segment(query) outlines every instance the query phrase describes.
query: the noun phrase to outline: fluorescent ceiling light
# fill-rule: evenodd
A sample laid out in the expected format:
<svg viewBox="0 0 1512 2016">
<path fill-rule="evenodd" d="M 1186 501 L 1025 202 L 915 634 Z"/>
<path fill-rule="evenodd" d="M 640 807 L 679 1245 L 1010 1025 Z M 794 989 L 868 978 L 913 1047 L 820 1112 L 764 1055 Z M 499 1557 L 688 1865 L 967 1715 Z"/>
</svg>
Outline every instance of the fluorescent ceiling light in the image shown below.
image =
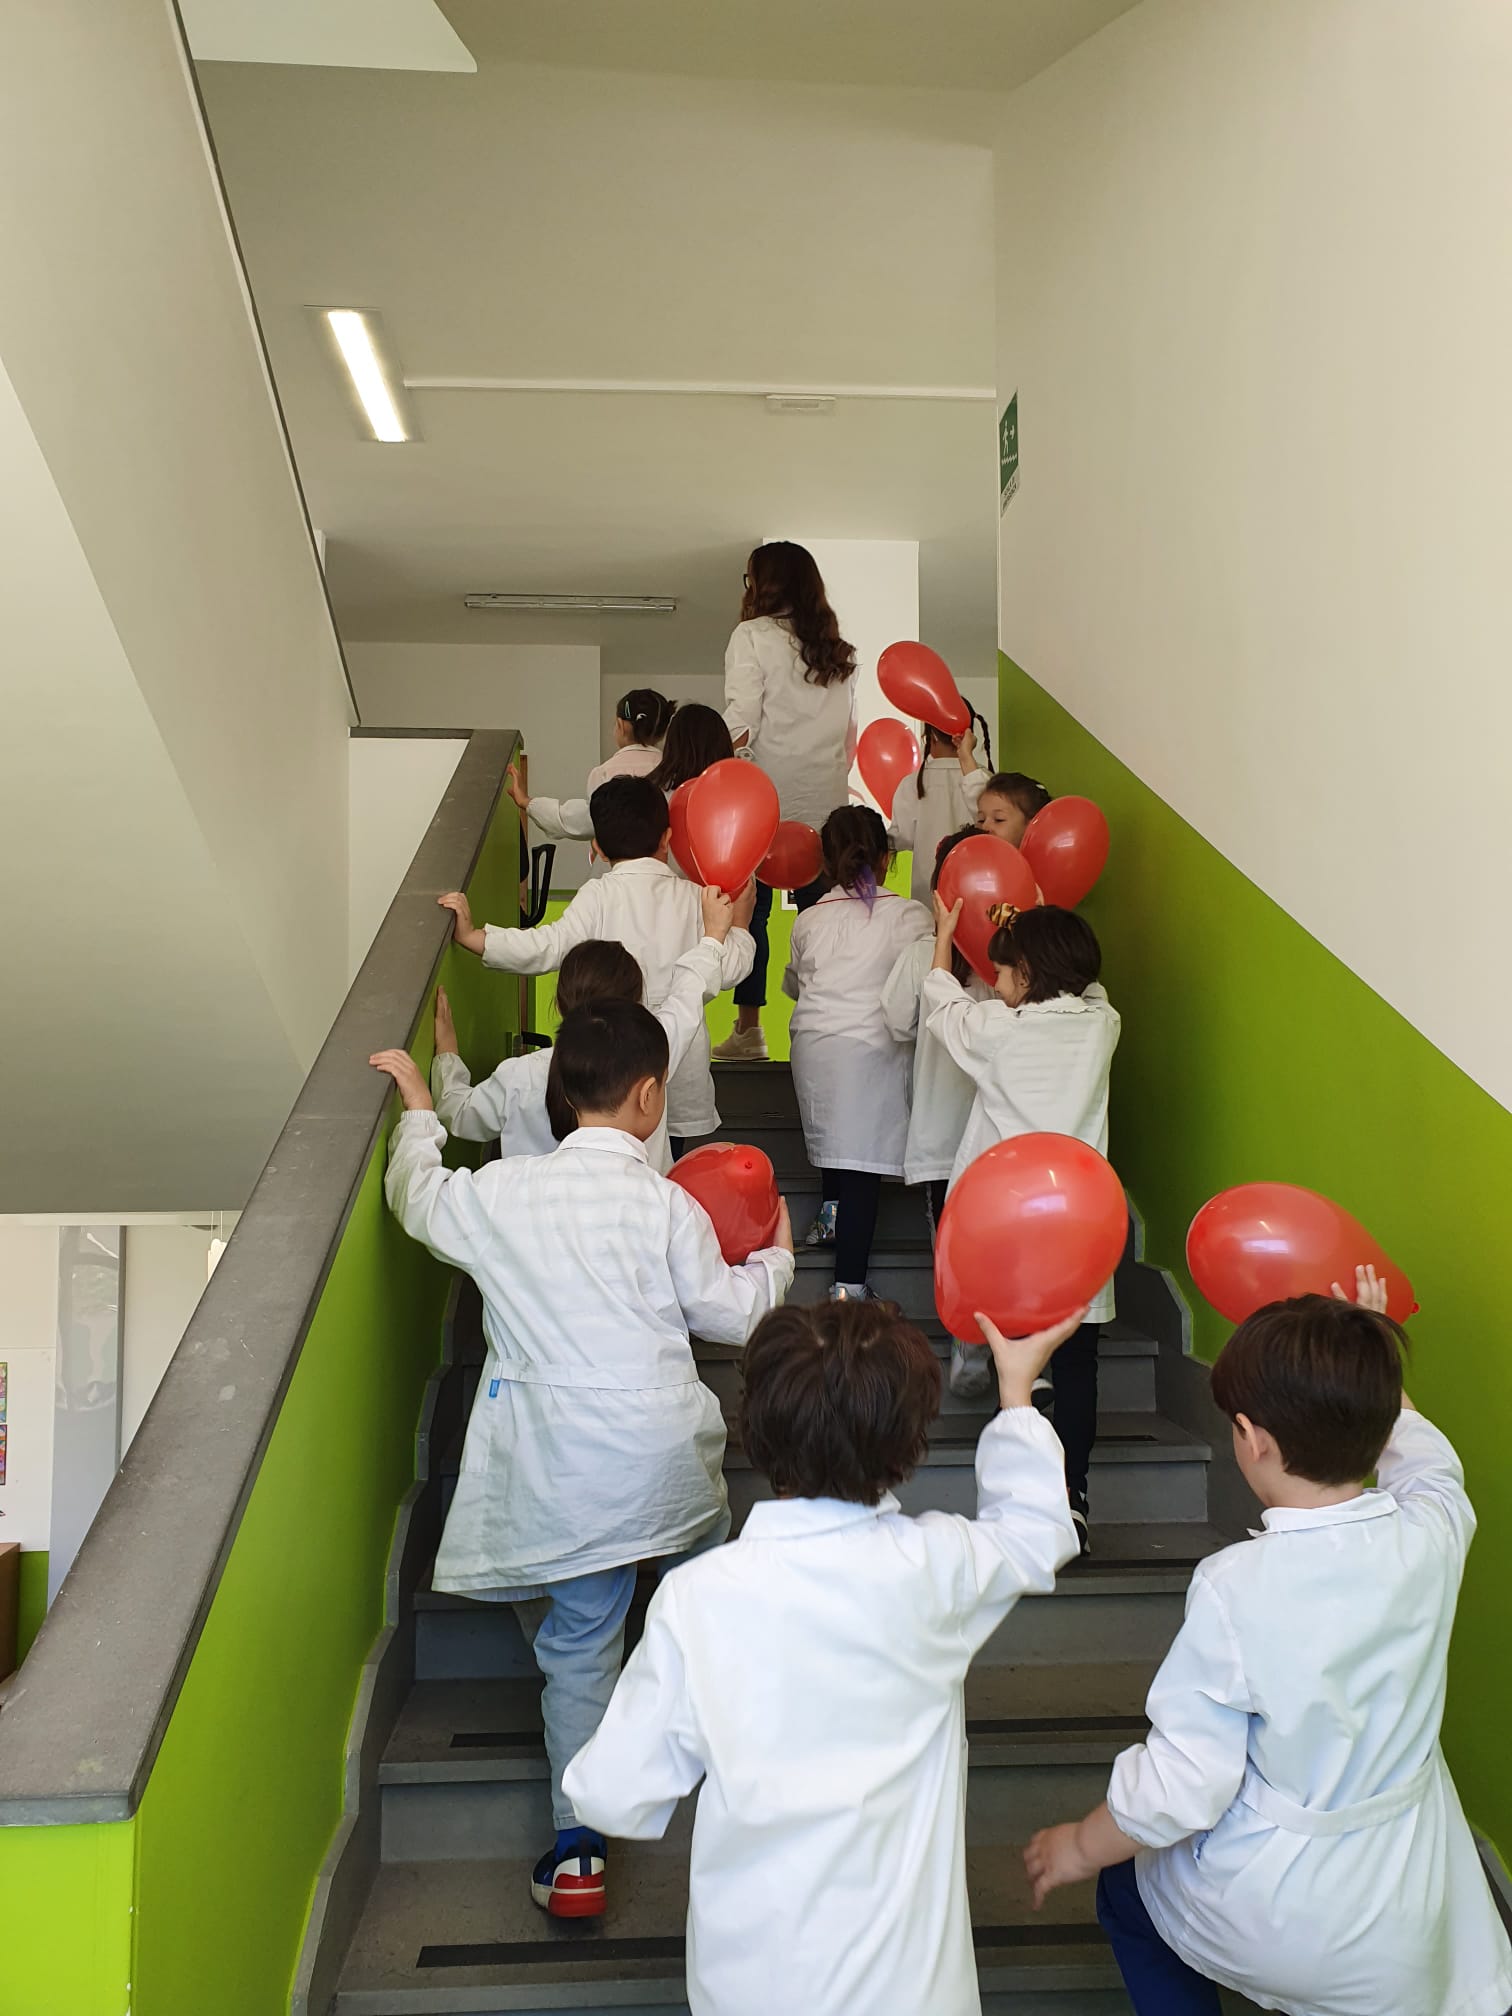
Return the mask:
<svg viewBox="0 0 1512 2016">
<path fill-rule="evenodd" d="M 413 438 L 416 430 L 408 424 L 403 409 L 403 379 L 395 361 L 383 353 L 381 319 L 368 310 L 332 309 L 319 311 L 349 377 L 358 405 L 376 440 L 396 444 Z"/>
<path fill-rule="evenodd" d="M 521 593 L 481 593 L 464 596 L 464 606 L 471 609 L 490 610 L 525 610 L 559 612 L 617 612 L 671 614 L 678 608 L 677 598 L 662 596 Z"/>
</svg>

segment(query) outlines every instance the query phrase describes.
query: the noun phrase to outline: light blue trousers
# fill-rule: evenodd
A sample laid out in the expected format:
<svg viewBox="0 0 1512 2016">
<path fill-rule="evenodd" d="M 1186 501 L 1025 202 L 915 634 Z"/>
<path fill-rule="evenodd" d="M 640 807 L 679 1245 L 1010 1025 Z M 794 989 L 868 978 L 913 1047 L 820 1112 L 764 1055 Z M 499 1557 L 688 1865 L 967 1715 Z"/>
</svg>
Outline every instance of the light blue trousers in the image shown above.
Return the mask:
<svg viewBox="0 0 1512 2016">
<path fill-rule="evenodd" d="M 545 1585 L 544 1597 L 518 1602 L 514 1607 L 527 1636 L 532 1636 L 536 1659 L 545 1680 L 542 1703 L 546 1748 L 550 1767 L 553 1821 L 558 1831 L 580 1824 L 561 1784 L 566 1765 L 597 1732 L 623 1665 L 625 1620 L 635 1587 L 636 1567 L 633 1563 Z M 731 1527 L 727 1510 L 718 1524 L 682 1554 L 660 1558 L 654 1564 L 660 1576 L 725 1540 Z"/>
</svg>

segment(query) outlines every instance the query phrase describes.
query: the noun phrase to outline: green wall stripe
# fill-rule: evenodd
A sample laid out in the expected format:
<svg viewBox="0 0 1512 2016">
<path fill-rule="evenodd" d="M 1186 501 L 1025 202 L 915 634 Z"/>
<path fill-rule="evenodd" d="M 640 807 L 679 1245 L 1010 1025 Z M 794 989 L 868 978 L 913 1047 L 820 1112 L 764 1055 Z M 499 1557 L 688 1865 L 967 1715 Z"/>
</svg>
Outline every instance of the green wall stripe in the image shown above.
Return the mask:
<svg viewBox="0 0 1512 2016">
<path fill-rule="evenodd" d="M 24 1659 L 41 1627 L 47 1610 L 48 1550 L 22 1550 L 19 1565 L 18 1647 L 20 1659 Z"/>
<path fill-rule="evenodd" d="M 1085 793 L 1105 809 L 1113 833 L 1109 868 L 1083 908 L 1102 940 L 1108 989 L 1124 1020 L 1112 1086 L 1111 1157 L 1146 1219 L 1149 1257 L 1173 1270 L 1192 1302 L 1198 1350 L 1211 1359 L 1228 1329 L 1194 1292 L 1182 1259 L 1186 1227 L 1203 1200 L 1232 1183 L 1261 1178 L 1300 1182 L 1334 1197 L 1354 1212 L 1412 1277 L 1423 1311 L 1413 1322 L 1412 1396 L 1457 1443 L 1481 1523 L 1464 1584 L 1453 1652 L 1445 1742 L 1468 1813 L 1504 1852 L 1512 1846 L 1512 1758 L 1503 1717 L 1509 1659 L 1508 1562 L 1512 1554 L 1512 1364 L 1507 1351 L 1502 1255 L 1512 1198 L 1512 1116 L 1248 879 L 1008 657 L 1000 658 L 1002 759 L 1042 777 L 1056 793 Z M 1401 939 L 1401 919 L 1381 918 L 1381 927 Z"/>
</svg>

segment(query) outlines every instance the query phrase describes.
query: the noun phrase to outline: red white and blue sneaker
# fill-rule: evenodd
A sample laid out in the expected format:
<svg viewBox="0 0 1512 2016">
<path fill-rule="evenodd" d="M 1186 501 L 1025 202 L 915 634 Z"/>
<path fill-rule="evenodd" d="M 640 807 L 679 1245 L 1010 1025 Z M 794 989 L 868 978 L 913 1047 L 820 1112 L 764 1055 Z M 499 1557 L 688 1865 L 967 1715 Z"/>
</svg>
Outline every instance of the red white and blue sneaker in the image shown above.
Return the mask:
<svg viewBox="0 0 1512 2016">
<path fill-rule="evenodd" d="M 536 1864 L 531 1881 L 532 1902 L 555 1917 L 576 1918 L 603 1915 L 606 1904 L 606 1841 L 592 1829 L 577 1827 L 559 1831 L 554 1847 Z"/>
</svg>

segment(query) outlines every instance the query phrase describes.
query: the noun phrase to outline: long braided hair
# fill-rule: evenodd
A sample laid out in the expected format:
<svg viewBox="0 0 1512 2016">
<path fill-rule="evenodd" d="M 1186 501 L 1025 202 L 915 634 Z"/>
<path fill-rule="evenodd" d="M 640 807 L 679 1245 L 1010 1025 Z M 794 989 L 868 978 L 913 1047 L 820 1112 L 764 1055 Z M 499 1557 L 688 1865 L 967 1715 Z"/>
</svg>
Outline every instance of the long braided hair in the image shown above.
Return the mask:
<svg viewBox="0 0 1512 2016">
<path fill-rule="evenodd" d="M 932 754 L 948 754 L 954 751 L 954 738 L 928 723 L 920 723 L 920 738 L 922 750 L 921 760 L 916 776 L 916 790 L 919 800 L 925 796 L 925 768 Z M 990 774 L 993 768 L 993 762 L 989 727 L 984 717 L 968 703 L 968 711 L 972 722 L 979 726 L 986 757 L 986 768 Z M 936 740 L 946 743 L 947 747 L 936 752 L 932 746 Z"/>
</svg>

